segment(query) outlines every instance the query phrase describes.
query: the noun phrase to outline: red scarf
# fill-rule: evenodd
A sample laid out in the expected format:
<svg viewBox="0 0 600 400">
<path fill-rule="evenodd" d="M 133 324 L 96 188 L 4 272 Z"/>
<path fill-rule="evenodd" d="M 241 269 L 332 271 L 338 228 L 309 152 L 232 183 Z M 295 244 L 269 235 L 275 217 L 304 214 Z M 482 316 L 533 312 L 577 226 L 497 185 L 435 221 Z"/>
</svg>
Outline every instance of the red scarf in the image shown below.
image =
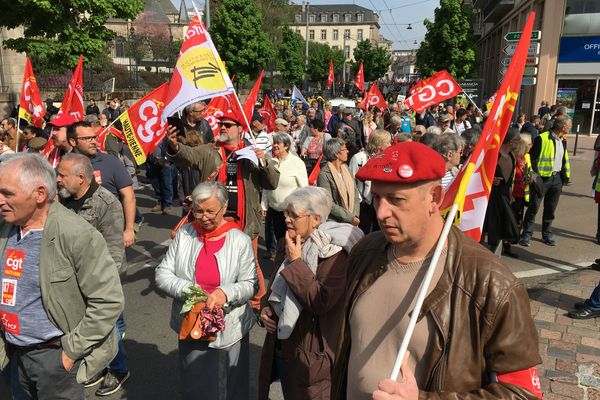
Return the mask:
<svg viewBox="0 0 600 400">
<path fill-rule="evenodd" d="M 240 162 L 237 162 L 237 208 L 236 213 L 239 218 L 238 225 L 243 232 L 246 222 L 245 217 L 245 189 Z M 221 157 L 223 161 L 222 165 L 218 169 L 218 174 L 217 181 L 226 185 L 227 181 L 227 161 L 228 159 L 225 153 L 225 150 L 230 151 L 230 155 L 243 146 L 243 142 L 240 142 L 240 146 L 236 147 L 222 144 L 216 146 L 217 150 L 221 152 Z M 207 178 L 211 179 L 213 174 Z"/>
<path fill-rule="evenodd" d="M 239 229 L 239 225 L 234 222 L 227 222 L 223 225 L 213 231 L 209 232 L 205 231 L 201 226 L 198 220 L 192 222 L 192 225 L 198 234 L 198 240 L 203 243 L 207 240 L 212 238 L 217 237 L 233 229 Z"/>
</svg>

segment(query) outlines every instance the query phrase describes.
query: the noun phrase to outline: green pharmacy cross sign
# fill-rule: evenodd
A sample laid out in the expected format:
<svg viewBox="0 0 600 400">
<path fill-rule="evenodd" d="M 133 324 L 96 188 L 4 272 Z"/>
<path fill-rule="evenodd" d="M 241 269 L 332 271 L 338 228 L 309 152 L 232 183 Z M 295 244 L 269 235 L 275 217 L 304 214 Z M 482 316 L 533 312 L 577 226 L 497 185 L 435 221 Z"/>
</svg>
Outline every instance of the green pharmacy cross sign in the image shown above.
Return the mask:
<svg viewBox="0 0 600 400">
<path fill-rule="evenodd" d="M 519 41 L 521 36 L 521 32 L 508 32 L 504 37 L 504 39 L 508 42 L 517 42 Z M 536 41 L 541 39 L 541 36 L 542 32 L 540 31 L 532 31 L 531 37 L 531 41 L 532 40 Z"/>
</svg>

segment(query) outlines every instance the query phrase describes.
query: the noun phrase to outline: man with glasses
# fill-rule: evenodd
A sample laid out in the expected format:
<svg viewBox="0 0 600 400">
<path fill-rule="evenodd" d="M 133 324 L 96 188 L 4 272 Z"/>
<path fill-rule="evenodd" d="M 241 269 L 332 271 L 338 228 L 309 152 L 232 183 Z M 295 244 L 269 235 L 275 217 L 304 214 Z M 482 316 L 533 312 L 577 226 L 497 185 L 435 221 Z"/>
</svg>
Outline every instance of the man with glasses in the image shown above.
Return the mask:
<svg viewBox="0 0 600 400">
<path fill-rule="evenodd" d="M 183 125 L 185 129 L 185 133 L 192 130 L 200 132 L 205 144 L 214 142 L 215 140 L 211 126 L 206 119 L 202 118 L 202 114 L 207 105 L 204 102 L 200 101 L 187 106 L 184 110 L 184 115 L 182 119 Z"/>
<path fill-rule="evenodd" d="M 124 166 L 117 158 L 112 155 L 98 151 L 97 142 L 96 129 L 92 127 L 90 123 L 81 121 L 71 125 L 66 129 L 68 141 L 74 152 L 82 154 L 89 158 L 94 168 L 94 175 L 96 182 L 106 188 L 121 201 L 123 207 L 125 220 L 124 235 L 125 246 L 130 247 L 135 242 L 134 222 L 135 218 L 136 202 L 133 186 L 133 182 L 129 174 Z"/>
<path fill-rule="evenodd" d="M 252 238 L 255 254 L 257 253 L 258 238 L 262 224 L 260 210 L 260 191 L 264 189 L 275 190 L 279 181 L 279 172 L 272 163 L 267 163 L 264 151 L 259 148 L 252 148 L 258 159 L 258 165 L 246 158 L 238 158 L 234 151 L 252 144 L 242 139 L 244 117 L 238 113 L 228 110 L 219 123 L 220 129 L 216 144 L 205 144 L 193 148 L 177 142 L 177 136 L 178 132 L 176 127 L 170 126 L 168 132 L 168 149 L 167 153 L 177 165 L 190 167 L 200 170 L 200 181 L 217 180 L 226 186 L 229 197 L 225 217 L 238 223 L 241 229 Z M 259 279 L 259 290 L 256 296 L 251 301 L 252 307 L 258 311 L 260 304 L 260 298 L 266 293 L 262 273 L 257 262 L 257 272 Z"/>
</svg>

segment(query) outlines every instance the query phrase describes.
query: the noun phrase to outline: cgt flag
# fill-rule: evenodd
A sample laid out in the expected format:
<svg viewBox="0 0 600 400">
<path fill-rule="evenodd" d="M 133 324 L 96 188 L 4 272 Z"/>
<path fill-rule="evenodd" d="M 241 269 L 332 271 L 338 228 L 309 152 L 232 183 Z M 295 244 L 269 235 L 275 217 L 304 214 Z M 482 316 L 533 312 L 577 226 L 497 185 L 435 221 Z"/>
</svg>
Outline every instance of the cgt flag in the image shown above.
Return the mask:
<svg viewBox="0 0 600 400">
<path fill-rule="evenodd" d="M 261 84 L 264 73 L 264 68 L 259 75 L 256 82 L 245 101 L 242 107 L 245 115 L 249 123 L 253 114 Z"/>
<path fill-rule="evenodd" d="M 274 109 L 270 100 L 268 96 L 265 96 L 263 107 L 259 111 L 260 115 L 265 119 L 265 124 L 268 128 L 268 132 L 273 132 L 275 128 L 275 121 L 277 117 L 277 113 Z"/>
<path fill-rule="evenodd" d="M 377 84 L 372 84 L 363 100 L 358 106 L 360 109 L 366 110 L 372 107 L 376 107 L 380 109 L 380 110 L 388 108 L 388 105 L 380 91 Z"/>
<path fill-rule="evenodd" d="M 29 57 L 26 57 L 26 63 L 19 105 L 19 118 L 26 121 L 28 125 L 33 125 L 41 128 L 43 125 L 45 112 L 36 80 Z"/>
<path fill-rule="evenodd" d="M 177 63 L 170 82 L 161 121 L 164 124 L 168 116 L 188 105 L 198 101 L 235 92 L 234 88 L 209 34 L 204 25 L 195 15 L 186 32 Z"/>
<path fill-rule="evenodd" d="M 427 108 L 432 105 L 453 97 L 459 94 L 463 90 L 447 71 L 443 70 L 438 72 L 437 72 L 427 79 L 418 83 L 420 87 L 415 93 L 405 100 L 404 104 L 418 113 L 422 112 Z"/>
<path fill-rule="evenodd" d="M 219 96 L 212 99 L 204 110 L 201 116 L 208 121 L 213 132 L 214 137 L 218 138 L 220 131 L 219 123 L 222 117 L 232 116 L 236 121 L 244 121 L 243 116 L 243 111 L 239 108 L 239 104 L 233 92 L 224 96 Z"/>
<path fill-rule="evenodd" d="M 365 84 L 364 77 L 363 62 L 361 62 L 355 78 L 354 83 L 360 91 L 364 92 L 364 82 Z"/>
<path fill-rule="evenodd" d="M 164 137 L 166 124 L 161 124 L 161 115 L 164 109 L 169 84 L 165 82 L 133 105 L 119 116 L 124 136 L 137 164 L 140 165 L 146 161 L 147 155 L 152 152 Z"/>
<path fill-rule="evenodd" d="M 332 59 L 330 59 L 329 68 L 329 72 L 327 82 L 327 89 L 330 90 L 333 84 L 334 80 L 334 67 Z"/>
<path fill-rule="evenodd" d="M 85 114 L 83 100 L 83 81 L 82 77 L 83 71 L 83 57 L 80 55 L 79 61 L 63 98 L 60 109 L 60 113 L 67 113 L 74 117 L 78 121 L 83 121 Z"/>
<path fill-rule="evenodd" d="M 447 189 L 441 208 L 442 212 L 447 212 L 453 204 L 457 204 L 458 208 L 455 224 L 465 233 L 476 241 L 480 239 L 494 175 L 498 158 L 499 149 L 510 125 L 520 89 L 535 15 L 532 11 L 529 16 L 514 55 L 504 79 L 498 91 L 490 115 L 485 124 L 481 136 L 468 160 L 463 166 L 454 180 Z"/>
</svg>

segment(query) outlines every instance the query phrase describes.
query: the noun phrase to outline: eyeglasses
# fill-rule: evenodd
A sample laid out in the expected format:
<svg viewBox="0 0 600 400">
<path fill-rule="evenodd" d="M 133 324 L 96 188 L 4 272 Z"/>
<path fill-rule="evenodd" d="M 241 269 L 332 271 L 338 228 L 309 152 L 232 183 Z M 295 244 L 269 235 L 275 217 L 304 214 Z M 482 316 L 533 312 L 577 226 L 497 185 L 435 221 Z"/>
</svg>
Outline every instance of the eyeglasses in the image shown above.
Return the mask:
<svg viewBox="0 0 600 400">
<path fill-rule="evenodd" d="M 234 126 L 239 126 L 238 124 L 232 123 L 227 123 L 219 122 L 218 125 L 220 127 L 224 127 L 228 129 L 229 129 Z"/>
<path fill-rule="evenodd" d="M 284 214 L 284 218 L 289 219 L 294 223 L 298 220 L 302 218 L 310 216 L 308 214 L 300 216 L 292 212 L 290 212 L 286 210 L 284 210 L 283 213 Z"/>
<path fill-rule="evenodd" d="M 195 218 L 201 218 L 204 216 L 208 218 L 209 219 L 213 219 L 223 210 L 224 206 L 221 207 L 221 208 L 216 211 L 198 210 L 193 210 L 193 214 Z"/>
<path fill-rule="evenodd" d="M 97 139 L 97 136 L 84 136 L 82 137 L 76 137 L 75 140 L 79 140 L 88 142 Z"/>
</svg>

